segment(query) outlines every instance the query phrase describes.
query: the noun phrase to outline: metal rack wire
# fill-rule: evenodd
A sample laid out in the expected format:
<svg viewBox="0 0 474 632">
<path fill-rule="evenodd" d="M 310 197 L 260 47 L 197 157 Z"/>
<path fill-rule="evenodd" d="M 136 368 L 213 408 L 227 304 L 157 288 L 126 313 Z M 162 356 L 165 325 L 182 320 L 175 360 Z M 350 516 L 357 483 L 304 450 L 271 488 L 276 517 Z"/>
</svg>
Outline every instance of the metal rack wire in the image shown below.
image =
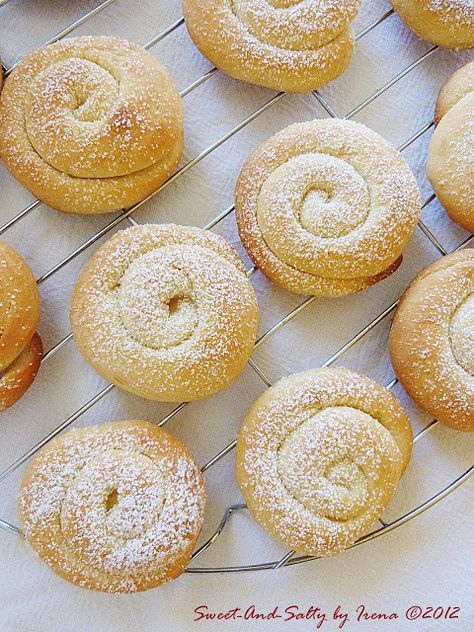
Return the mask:
<svg viewBox="0 0 474 632">
<path fill-rule="evenodd" d="M 123 211 L 114 219 L 37 279 L 38 284 L 42 284 L 123 221 L 133 225 L 139 223 L 132 215 L 150 199 L 184 174 L 241 130 L 285 97 L 285 93 L 278 93 L 185 164 L 155 192 L 142 201 Z M 436 504 L 464 483 L 474 472 L 474 464 L 435 495 L 400 517 L 388 523 L 380 521 L 381 525 L 352 546 L 357 546 L 391 531 L 411 520 Z M 109 384 L 0 473 L 0 482 L 4 481 L 48 442 L 72 424 L 114 389 L 115 385 Z M 188 567 L 187 573 L 236 572 L 275 569 L 287 565 L 299 564 L 316 558 L 307 556 L 295 556 L 292 550 L 281 559 L 266 563 L 223 567 Z M 438 47 L 434 46 L 349 112 L 344 118 L 349 120 L 358 114 L 434 53 Z M 364 337 L 397 307 L 398 300 L 379 314 L 324 362 L 321 367 L 329 367 Z M 261 346 L 275 333 L 317 299 L 309 296 L 266 331 L 255 343 L 255 349 Z M 116 0 L 105 0 L 48 40 L 44 45 L 52 43 L 68 35 L 113 3 Z M 216 531 L 193 554 L 192 561 L 210 547 L 222 533 L 233 514 L 246 508 L 243 503 L 228 507 Z M 35 200 L 0 227 L 0 236 L 40 206 L 41 201 Z M 151 48 L 185 23 L 181 17 L 144 44 L 145 49 Z M 222 449 L 201 467 L 203 473 L 208 470 L 233 450 L 236 444 L 235 439 Z M 219 70 L 212 68 L 180 92 L 183 98 L 203 84 Z M 429 228 L 420 220 L 418 227 L 442 256 L 448 253 Z M 62 349 L 73 339 L 71 332 L 46 352 L 41 362 L 45 362 Z M 434 126 L 433 121 L 429 121 L 399 147 L 402 152 Z M 359 33 L 355 39 L 362 38 L 385 21 L 394 11 L 389 10 Z M 232 213 L 234 209 L 233 205 L 222 211 L 202 228 L 210 230 Z M 190 404 L 182 402 L 158 422 L 157 426 L 163 426 Z M 313 91 L 315 98 L 330 117 L 338 117 L 336 113 L 318 91 Z M 270 387 L 271 382 L 254 360 L 250 359 L 249 364 L 264 383 Z M 5 520 L 0 519 L 0 529 L 16 534 L 20 534 L 19 528 Z M 418 441 L 437 425 L 434 419 L 416 435 L 414 441 Z M 435 196 L 431 195 L 423 202 L 423 209 L 434 201 Z M 470 236 L 458 248 L 462 248 L 473 242 Z M 249 278 L 257 271 L 253 266 L 246 272 Z M 391 389 L 398 383 L 395 377 L 386 387 Z M 9 75 L 14 66 L 7 68 L 3 66 L 4 74 Z M 0 7 L 8 1 L 0 0 Z"/>
</svg>

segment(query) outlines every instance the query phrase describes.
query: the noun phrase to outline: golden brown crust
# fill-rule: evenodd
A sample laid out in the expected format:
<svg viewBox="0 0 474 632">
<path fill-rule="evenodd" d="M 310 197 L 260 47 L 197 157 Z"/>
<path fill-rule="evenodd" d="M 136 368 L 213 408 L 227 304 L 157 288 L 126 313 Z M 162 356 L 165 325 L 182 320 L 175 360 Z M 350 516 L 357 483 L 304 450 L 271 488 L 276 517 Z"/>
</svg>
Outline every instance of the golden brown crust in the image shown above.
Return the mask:
<svg viewBox="0 0 474 632">
<path fill-rule="evenodd" d="M 201 229 L 174 225 L 157 225 L 149 224 L 119 232 L 100 248 L 81 273 L 72 298 L 71 321 L 75 341 L 84 356 L 101 375 L 118 386 L 149 399 L 167 401 L 188 401 L 208 396 L 225 387 L 241 373 L 253 350 L 258 320 L 258 306 L 254 291 L 244 272 L 244 266 L 234 249 L 220 236 Z"/>
<path fill-rule="evenodd" d="M 236 185 L 236 218 L 241 239 L 252 260 L 270 280 L 294 292 L 319 296 L 337 296 L 359 291 L 388 276 L 400 265 L 402 252 L 418 220 L 420 211 L 419 191 L 414 177 L 402 156 L 379 135 L 362 125 L 342 120 L 324 119 L 290 125 L 260 145 L 245 162 Z"/>
<path fill-rule="evenodd" d="M 457 430 L 474 432 L 474 250 L 468 249 L 446 256 L 432 263 L 415 278 L 405 292 L 393 321 L 390 337 L 390 354 L 396 374 L 405 389 L 418 405 L 439 421 Z"/>
<path fill-rule="evenodd" d="M 112 37 L 87 36 L 66 39 L 33 52 L 21 60 L 6 81 L 0 100 L 0 154 L 9 169 L 21 183 L 40 199 L 53 207 L 66 212 L 90 214 L 113 211 L 133 205 L 157 189 L 173 172 L 180 160 L 183 142 L 183 113 L 181 99 L 168 73 L 152 55 L 134 43 Z"/>
<path fill-rule="evenodd" d="M 179 576 L 188 564 L 202 525 L 205 499 L 203 478 L 188 449 L 179 439 L 153 424 L 143 421 L 119 421 L 74 430 L 53 440 L 39 452 L 26 471 L 20 488 L 19 511 L 25 536 L 44 562 L 56 573 L 71 582 L 90 589 L 108 592 L 131 592 L 147 590 Z"/>
<path fill-rule="evenodd" d="M 0 412 L 12 406 L 26 391 L 32 383 L 39 369 L 43 353 L 43 348 L 41 339 L 38 333 L 34 333 L 33 337 L 16 359 L 4 370 L 0 380 Z"/>
<path fill-rule="evenodd" d="M 216 66 L 235 78 L 280 91 L 295 92 L 307 92 L 322 86 L 344 72 L 351 58 L 354 47 L 354 37 L 350 24 L 359 10 L 361 0 L 344 0 L 330 3 L 313 0 L 302 2 L 298 0 L 236 0 L 183 0 L 183 10 L 189 34 L 200 51 Z"/>
<path fill-rule="evenodd" d="M 2 375 L 0 379 L 0 410 L 4 410 L 14 404 L 23 394 L 31 384 L 38 370 L 42 352 L 42 347 L 39 335 L 35 333 L 40 317 L 40 301 L 38 289 L 32 272 L 28 265 L 18 252 L 4 242 L 0 242 L 0 371 Z"/>
<path fill-rule="evenodd" d="M 412 446 L 412 432 L 409 420 L 395 397 L 386 389 L 370 379 L 351 370 L 339 369 L 314 369 L 282 379 L 259 397 L 249 411 L 239 433 L 236 458 L 236 474 L 243 496 L 254 518 L 276 538 L 297 552 L 316 556 L 336 554 L 349 546 L 365 533 L 383 512 L 392 498 L 396 486 L 410 459 Z"/>
<path fill-rule="evenodd" d="M 453 107 L 466 96 L 474 91 L 474 61 L 466 64 L 453 73 L 441 88 L 436 104 L 435 111 L 435 124 L 438 125 L 443 117 L 447 114 L 449 110 Z"/>
<path fill-rule="evenodd" d="M 442 47 L 464 49 L 474 47 L 474 5 L 471 0 L 391 0 L 393 6 L 407 26 L 423 39 Z"/>
<path fill-rule="evenodd" d="M 427 165 L 427 174 L 438 198 L 450 217 L 469 232 L 474 232 L 474 162 L 473 158 L 474 146 L 474 137 L 472 131 L 474 116 L 474 62 L 470 62 L 455 72 L 441 90 L 436 106 L 435 119 L 437 126 L 430 141 Z"/>
</svg>

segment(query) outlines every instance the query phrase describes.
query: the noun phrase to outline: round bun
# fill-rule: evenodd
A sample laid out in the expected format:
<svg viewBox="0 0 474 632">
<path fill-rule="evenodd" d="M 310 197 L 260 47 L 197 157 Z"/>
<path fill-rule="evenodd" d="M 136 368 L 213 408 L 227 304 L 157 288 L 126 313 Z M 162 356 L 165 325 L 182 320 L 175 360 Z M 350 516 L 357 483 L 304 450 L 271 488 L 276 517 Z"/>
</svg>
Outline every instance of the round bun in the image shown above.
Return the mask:
<svg viewBox="0 0 474 632">
<path fill-rule="evenodd" d="M 183 10 L 189 34 L 200 51 L 218 68 L 235 78 L 279 91 L 294 92 L 308 92 L 322 86 L 344 72 L 351 58 L 354 47 L 354 36 L 350 24 L 359 10 L 361 0 L 341 0 L 337 3 L 320 0 L 239 0 L 232 2 L 225 0 L 183 0 Z"/>
<path fill-rule="evenodd" d="M 271 281 L 294 292 L 319 296 L 338 296 L 362 290 L 392 273 L 400 264 L 402 251 L 411 235 L 420 215 L 420 198 L 415 178 L 400 153 L 378 134 L 362 125 L 342 120 L 324 119 L 291 125 L 264 142 L 252 153 L 243 166 L 236 186 L 236 214 L 240 237 L 252 260 Z"/>
<path fill-rule="evenodd" d="M 181 158 L 183 141 L 183 113 L 181 99 L 169 75 L 154 57 L 136 44 L 112 37 L 85 36 L 63 40 L 35 51 L 21 60 L 6 81 L 0 100 L 0 154 L 12 174 L 40 200 L 59 210 L 70 213 L 92 214 L 119 210 L 139 202 L 154 191 L 173 173 Z"/>
<path fill-rule="evenodd" d="M 220 236 L 201 229 L 174 225 L 150 225 L 129 228 L 118 233 L 102 246 L 89 262 L 80 276 L 72 298 L 71 319 L 75 342 L 86 359 L 102 376 L 114 384 L 148 399 L 167 401 L 188 401 L 202 398 L 223 389 L 241 373 L 253 350 L 258 322 L 258 306 L 254 291 L 245 274 L 243 263 L 233 248 Z"/>
<path fill-rule="evenodd" d="M 430 141 L 427 166 L 427 173 L 438 198 L 450 217 L 468 231 L 474 233 L 474 138 L 473 131 L 474 109 L 474 62 L 470 62 L 455 72 L 442 89 L 436 105 L 435 120 L 437 126 Z"/>
<path fill-rule="evenodd" d="M 434 262 L 418 275 L 405 292 L 394 318 L 390 335 L 390 354 L 396 374 L 404 388 L 417 404 L 439 421 L 457 430 L 464 431 L 474 431 L 474 250 L 467 249 L 446 256 Z"/>
<path fill-rule="evenodd" d="M 474 47 L 474 5 L 472 0 L 391 0 L 394 8 L 408 27 L 416 33 L 420 38 L 442 47 L 464 49 Z"/>
<path fill-rule="evenodd" d="M 317 556 L 335 555 L 359 539 L 381 515 L 391 500 L 398 482 L 410 459 L 412 446 L 412 433 L 409 420 L 397 400 L 388 390 L 364 376 L 349 369 L 312 369 L 281 380 L 261 395 L 250 409 L 240 431 L 237 446 L 236 467 L 237 479 L 244 498 L 254 518 L 277 539 L 298 553 Z"/>
<path fill-rule="evenodd" d="M 38 453 L 26 472 L 20 488 L 19 509 L 24 535 L 42 559 L 60 576 L 83 587 L 106 592 L 132 592 L 150 589 L 182 574 L 189 561 L 202 525 L 205 500 L 204 483 L 199 469 L 188 450 L 179 439 L 150 423 L 143 421 L 120 421 L 74 430 L 52 441 Z"/>
<path fill-rule="evenodd" d="M 4 410 L 14 404 L 30 386 L 38 371 L 42 355 L 42 345 L 40 337 L 36 332 L 40 316 L 40 299 L 38 289 L 32 272 L 28 265 L 18 252 L 4 242 L 0 242 L 0 304 L 2 308 L 0 312 L 0 410 Z"/>
</svg>

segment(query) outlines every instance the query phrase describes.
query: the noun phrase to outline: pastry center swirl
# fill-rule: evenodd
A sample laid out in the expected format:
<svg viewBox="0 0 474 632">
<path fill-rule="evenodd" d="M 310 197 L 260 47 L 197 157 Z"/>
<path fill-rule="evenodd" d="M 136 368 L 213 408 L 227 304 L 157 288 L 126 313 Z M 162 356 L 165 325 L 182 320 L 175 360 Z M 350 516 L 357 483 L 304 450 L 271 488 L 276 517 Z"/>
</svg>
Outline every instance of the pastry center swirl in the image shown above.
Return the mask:
<svg viewBox="0 0 474 632">
<path fill-rule="evenodd" d="M 450 325 L 450 337 L 452 350 L 457 362 L 465 371 L 474 376 L 474 293 L 471 293 L 457 308 L 453 315 Z"/>
<path fill-rule="evenodd" d="M 235 16 L 248 30 L 251 34 L 264 43 L 288 50 L 309 51 L 320 47 L 330 42 L 345 29 L 356 15 L 360 0 L 230 0 L 231 9 Z"/>
<path fill-rule="evenodd" d="M 61 505 L 60 519 L 62 532 L 78 552 L 82 559 L 96 567 L 107 566 L 108 562 L 116 565 L 117 557 L 123 553 L 123 560 L 127 559 L 126 552 L 133 548 L 135 539 L 146 540 L 147 533 L 159 521 L 165 500 L 165 482 L 160 468 L 147 456 L 138 452 L 129 452 L 118 449 L 111 449 L 95 457 L 87 463 L 74 478 L 68 487 Z"/>
<path fill-rule="evenodd" d="M 373 432 L 374 425 L 380 429 L 380 424 L 369 415 L 357 409 L 342 406 L 327 408 L 310 417 L 288 436 L 281 446 L 278 455 L 278 471 L 285 488 L 307 509 L 313 513 L 335 521 L 346 521 L 356 518 L 364 513 L 370 500 L 374 483 L 369 472 L 373 468 L 379 469 L 385 457 L 378 447 L 380 440 L 379 434 Z M 394 443 L 387 430 L 385 431 L 389 444 Z"/>
<path fill-rule="evenodd" d="M 195 295 L 192 273 L 182 252 L 179 248 L 166 247 L 153 250 L 137 258 L 126 270 L 117 293 L 118 303 L 123 324 L 133 339 L 145 346 L 155 349 L 166 349 L 180 345 L 192 336 L 199 324 L 199 312 Z"/>
<path fill-rule="evenodd" d="M 323 251 L 337 240 L 341 241 L 362 226 L 368 218 L 371 208 L 371 200 L 368 186 L 364 178 L 345 160 L 327 154 L 311 153 L 294 157 L 275 169 L 263 184 L 257 202 L 257 215 L 260 229 L 269 248 L 283 261 L 303 271 L 312 272 Z"/>
<path fill-rule="evenodd" d="M 119 100 L 120 85 L 111 72 L 97 63 L 86 59 L 73 57 L 52 64 L 40 72 L 34 79 L 28 93 L 25 111 L 25 121 L 28 137 L 35 150 L 45 162 L 59 170 L 74 176 L 88 177 L 85 153 L 101 146 L 104 136 L 110 132 L 111 122 L 108 118 Z M 70 155 L 66 164 L 64 147 L 69 147 Z"/>
</svg>

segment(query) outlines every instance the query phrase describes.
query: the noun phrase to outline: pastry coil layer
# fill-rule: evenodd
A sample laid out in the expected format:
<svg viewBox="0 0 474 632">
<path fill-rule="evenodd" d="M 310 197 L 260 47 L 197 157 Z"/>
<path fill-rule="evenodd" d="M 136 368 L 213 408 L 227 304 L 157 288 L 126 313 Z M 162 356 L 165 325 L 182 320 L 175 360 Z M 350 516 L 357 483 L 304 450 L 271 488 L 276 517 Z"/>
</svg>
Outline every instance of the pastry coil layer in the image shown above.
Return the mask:
<svg viewBox="0 0 474 632">
<path fill-rule="evenodd" d="M 470 232 L 474 232 L 474 209 L 473 205 L 474 195 L 474 62 L 470 62 L 455 72 L 441 90 L 436 106 L 435 119 L 437 126 L 430 141 L 427 166 L 427 173 L 438 198 L 450 217 Z"/>
<path fill-rule="evenodd" d="M 0 411 L 10 407 L 22 396 L 34 380 L 40 365 L 42 354 L 42 345 L 41 338 L 36 332 L 40 317 L 40 299 L 38 289 L 32 271 L 21 255 L 6 243 L 0 241 L 0 373 Z"/>
<path fill-rule="evenodd" d="M 404 293 L 393 322 L 390 337 L 390 354 L 395 371 L 403 387 L 416 402 L 436 419 L 457 430 L 474 432 L 474 250 L 467 249 L 446 256 L 432 263 L 416 277 Z"/>
</svg>

